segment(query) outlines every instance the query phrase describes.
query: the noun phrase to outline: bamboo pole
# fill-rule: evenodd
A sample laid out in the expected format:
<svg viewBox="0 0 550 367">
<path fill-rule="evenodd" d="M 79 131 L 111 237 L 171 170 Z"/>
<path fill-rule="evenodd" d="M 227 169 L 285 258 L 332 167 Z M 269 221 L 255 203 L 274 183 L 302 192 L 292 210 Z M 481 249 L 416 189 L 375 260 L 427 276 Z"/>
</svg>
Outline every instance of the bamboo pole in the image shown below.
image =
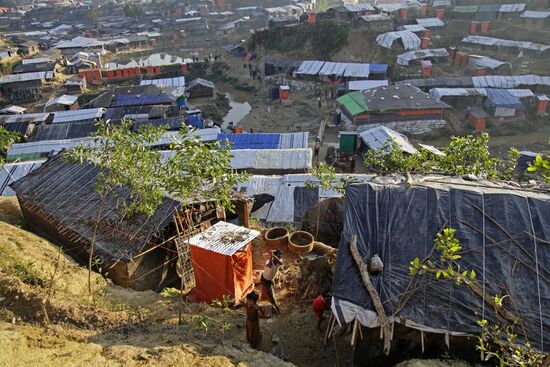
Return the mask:
<svg viewBox="0 0 550 367">
<path fill-rule="evenodd" d="M 353 257 L 359 269 L 361 277 L 365 286 L 366 287 L 373 302 L 374 307 L 378 315 L 381 326 L 381 331 L 383 332 L 384 344 L 384 354 L 389 355 L 391 347 L 391 330 L 388 322 L 387 317 L 380 298 L 375 288 L 371 282 L 367 266 L 359 254 L 357 246 L 357 235 L 352 235 L 350 242 L 350 249 Z"/>
</svg>

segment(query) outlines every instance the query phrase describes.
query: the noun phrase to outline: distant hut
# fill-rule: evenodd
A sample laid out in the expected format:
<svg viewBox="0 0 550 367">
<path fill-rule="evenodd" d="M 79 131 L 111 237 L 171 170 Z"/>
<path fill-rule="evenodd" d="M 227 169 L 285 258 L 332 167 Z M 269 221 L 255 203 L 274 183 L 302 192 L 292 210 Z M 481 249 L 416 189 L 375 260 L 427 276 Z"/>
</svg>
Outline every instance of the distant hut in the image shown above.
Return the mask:
<svg viewBox="0 0 550 367">
<path fill-rule="evenodd" d="M 214 83 L 210 81 L 200 78 L 198 78 L 191 81 L 185 90 L 189 93 L 190 98 L 212 98 L 214 95 Z"/>
</svg>

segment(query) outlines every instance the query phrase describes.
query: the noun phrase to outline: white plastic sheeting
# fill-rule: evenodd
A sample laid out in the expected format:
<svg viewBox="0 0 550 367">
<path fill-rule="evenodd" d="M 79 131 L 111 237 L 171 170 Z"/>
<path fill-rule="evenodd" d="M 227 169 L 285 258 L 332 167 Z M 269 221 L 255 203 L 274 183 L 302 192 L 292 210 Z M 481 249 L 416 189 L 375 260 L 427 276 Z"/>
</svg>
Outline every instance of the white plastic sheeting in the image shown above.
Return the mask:
<svg viewBox="0 0 550 367">
<path fill-rule="evenodd" d="M 389 84 L 390 83 L 386 80 L 359 80 L 355 81 L 349 81 L 348 84 L 348 90 L 351 91 L 365 90 L 378 87 L 381 86 L 385 86 Z"/>
<path fill-rule="evenodd" d="M 308 147 L 309 132 L 302 132 L 300 133 L 281 133 L 279 142 L 278 149 L 289 149 L 304 148 Z"/>
<path fill-rule="evenodd" d="M 377 43 L 383 47 L 388 48 L 392 48 L 393 44 L 396 40 L 401 40 L 406 50 L 416 50 L 420 49 L 421 41 L 419 37 L 414 33 L 404 30 L 406 31 L 397 31 L 389 32 L 379 35 L 376 39 Z"/>
<path fill-rule="evenodd" d="M 550 12 L 548 11 L 526 11 L 519 16 L 523 18 L 541 19 L 545 19 L 549 17 L 550 17 Z"/>
<path fill-rule="evenodd" d="M 444 97 L 461 96 L 467 96 L 476 95 L 487 96 L 488 94 L 486 88 L 432 88 L 429 93 L 432 97 L 440 99 Z M 531 90 L 527 89 L 506 89 L 510 94 L 516 97 L 521 98 L 531 97 L 535 95 Z"/>
<path fill-rule="evenodd" d="M 502 4 L 499 11 L 500 13 L 515 12 L 519 12 L 524 10 L 526 6 L 526 4 L 524 3 L 518 3 L 514 4 Z"/>
<path fill-rule="evenodd" d="M 426 28 L 439 27 L 443 27 L 445 24 L 441 19 L 437 18 L 418 18 L 416 20 L 418 24 Z"/>
<path fill-rule="evenodd" d="M 432 3 L 432 7 L 436 8 L 437 7 L 450 7 L 451 5 L 451 0 L 433 0 Z"/>
<path fill-rule="evenodd" d="M 48 107 L 57 104 L 68 106 L 70 106 L 77 102 L 78 98 L 77 96 L 69 95 L 62 95 L 51 100 L 47 103 L 46 103 L 45 107 Z"/>
<path fill-rule="evenodd" d="M 286 170 L 290 169 L 295 170 L 310 169 L 312 164 L 312 152 L 310 148 L 304 149 L 250 149 L 232 150 L 230 154 L 234 156 L 231 159 L 231 164 L 234 169 L 249 169 L 249 168 L 265 170 Z"/>
<path fill-rule="evenodd" d="M 516 48 L 520 50 L 545 51 L 550 50 L 550 45 L 546 45 L 532 42 L 524 41 L 520 41 L 508 40 L 490 37 L 474 35 L 470 35 L 462 39 L 462 43 L 468 43 L 481 45 L 488 46 L 505 47 Z"/>
<path fill-rule="evenodd" d="M 305 187 L 307 181 L 316 182 L 315 178 L 309 174 L 289 174 L 287 175 L 276 175 L 270 176 L 254 175 L 246 182 L 238 184 L 237 191 L 241 192 L 250 197 L 255 195 L 266 194 L 270 195 L 274 197 L 274 201 L 266 205 L 253 213 L 254 217 L 270 223 L 287 223 L 294 222 L 294 189 L 297 187 Z M 370 181 L 373 176 L 361 174 L 348 175 L 353 182 L 364 183 Z M 341 194 L 333 190 L 319 190 L 319 200 L 327 198 L 341 196 Z M 339 179 L 345 175 L 338 174 L 336 179 Z"/>
<path fill-rule="evenodd" d="M 397 64 L 404 66 L 408 66 L 410 62 L 415 60 L 419 60 L 432 57 L 448 57 L 449 55 L 445 48 L 441 48 L 437 49 L 428 49 L 415 51 L 411 51 L 401 54 L 397 56 Z"/>
<path fill-rule="evenodd" d="M 0 171 L 0 196 L 14 196 L 15 192 L 9 187 L 10 184 L 25 176 L 32 171 L 42 165 L 45 160 L 37 160 L 35 161 L 22 162 L 5 164 Z"/>
<path fill-rule="evenodd" d="M 140 85 L 157 85 L 161 86 L 180 87 L 184 87 L 185 85 L 185 77 L 183 76 L 178 76 L 180 77 L 166 78 L 147 80 L 141 80 Z"/>
<path fill-rule="evenodd" d="M 403 28 L 404 30 L 409 31 L 415 33 L 423 32 L 427 29 L 426 28 L 419 24 L 414 24 L 410 25 L 404 25 Z"/>
</svg>

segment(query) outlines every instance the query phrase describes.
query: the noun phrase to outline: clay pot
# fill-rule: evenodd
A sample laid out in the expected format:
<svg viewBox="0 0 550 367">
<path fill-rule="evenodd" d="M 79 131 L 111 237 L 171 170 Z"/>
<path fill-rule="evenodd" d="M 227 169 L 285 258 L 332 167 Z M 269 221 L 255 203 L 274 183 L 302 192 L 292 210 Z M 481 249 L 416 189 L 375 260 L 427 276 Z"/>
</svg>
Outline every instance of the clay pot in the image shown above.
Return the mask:
<svg viewBox="0 0 550 367">
<path fill-rule="evenodd" d="M 308 253 L 312 251 L 315 242 L 313 235 L 307 232 L 303 231 L 296 231 L 291 234 L 289 240 L 288 245 L 289 251 L 295 254 L 300 255 Z"/>
<path fill-rule="evenodd" d="M 287 228 L 281 227 L 275 227 L 270 229 L 265 233 L 264 237 L 265 243 L 269 248 L 274 249 L 282 248 L 288 244 L 289 232 Z"/>
</svg>

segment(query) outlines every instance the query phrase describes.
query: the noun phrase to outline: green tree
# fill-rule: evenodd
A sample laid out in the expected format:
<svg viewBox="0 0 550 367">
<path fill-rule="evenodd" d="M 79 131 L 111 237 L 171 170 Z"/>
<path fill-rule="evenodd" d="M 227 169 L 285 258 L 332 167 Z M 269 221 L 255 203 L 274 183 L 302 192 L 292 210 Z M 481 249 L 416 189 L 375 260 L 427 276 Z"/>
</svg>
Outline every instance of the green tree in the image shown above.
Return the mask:
<svg viewBox="0 0 550 367">
<path fill-rule="evenodd" d="M 167 158 L 152 146 L 160 139 L 166 128 L 147 125 L 135 133 L 130 130 L 132 122 L 124 119 L 120 124 L 111 124 L 100 121 L 96 122 L 97 131 L 91 135 L 91 143 L 82 144 L 65 152 L 64 157 L 67 161 L 94 165 L 99 171 L 94 189 L 99 197 L 99 204 L 94 220 L 88 260 L 88 292 L 92 297 L 91 274 L 94 258 L 94 249 L 101 217 L 105 209 L 109 195 L 115 188 L 124 187 L 132 193 L 130 201 L 123 204 L 123 211 L 126 217 L 139 213 L 151 216 L 163 201 L 164 197 L 169 196 L 188 204 L 198 199 L 213 199 L 218 204 L 231 209 L 231 188 L 248 176 L 231 171 L 229 150 L 216 145 L 202 143 L 186 129 L 182 129 L 172 143 L 173 153 Z"/>
<path fill-rule="evenodd" d="M 88 11 L 84 13 L 84 18 L 90 22 L 91 23 L 97 23 L 101 14 L 100 13 L 99 8 L 96 6 L 92 6 Z"/>
<path fill-rule="evenodd" d="M 14 132 L 10 132 L 1 127 L 0 128 L 0 168 L 2 168 L 5 162 L 3 155 L 11 146 L 19 140 L 19 136 L 18 134 Z"/>
<path fill-rule="evenodd" d="M 528 171 L 533 173 L 537 173 L 541 175 L 547 183 L 550 183 L 550 161 L 544 159 L 541 155 L 537 155 L 534 162 L 528 167 Z M 549 142 L 550 144 L 550 139 Z"/>
<path fill-rule="evenodd" d="M 140 18 L 144 16 L 144 12 L 142 8 L 139 5 L 135 4 L 126 4 L 123 9 L 124 13 L 127 17 L 136 18 Z"/>
<path fill-rule="evenodd" d="M 514 148 L 510 149 L 507 159 L 500 159 L 492 155 L 488 146 L 489 136 L 486 132 L 477 136 L 469 135 L 464 137 L 452 136 L 448 147 L 442 149 L 443 155 L 436 155 L 423 148 L 419 148 L 418 154 L 412 154 L 406 153 L 399 149 L 395 143 L 390 142 L 380 149 L 366 152 L 363 162 L 373 171 L 385 174 L 390 173 L 440 173 L 454 175 L 472 174 L 481 177 L 491 179 L 513 179 L 515 164 L 520 152 Z"/>
</svg>

